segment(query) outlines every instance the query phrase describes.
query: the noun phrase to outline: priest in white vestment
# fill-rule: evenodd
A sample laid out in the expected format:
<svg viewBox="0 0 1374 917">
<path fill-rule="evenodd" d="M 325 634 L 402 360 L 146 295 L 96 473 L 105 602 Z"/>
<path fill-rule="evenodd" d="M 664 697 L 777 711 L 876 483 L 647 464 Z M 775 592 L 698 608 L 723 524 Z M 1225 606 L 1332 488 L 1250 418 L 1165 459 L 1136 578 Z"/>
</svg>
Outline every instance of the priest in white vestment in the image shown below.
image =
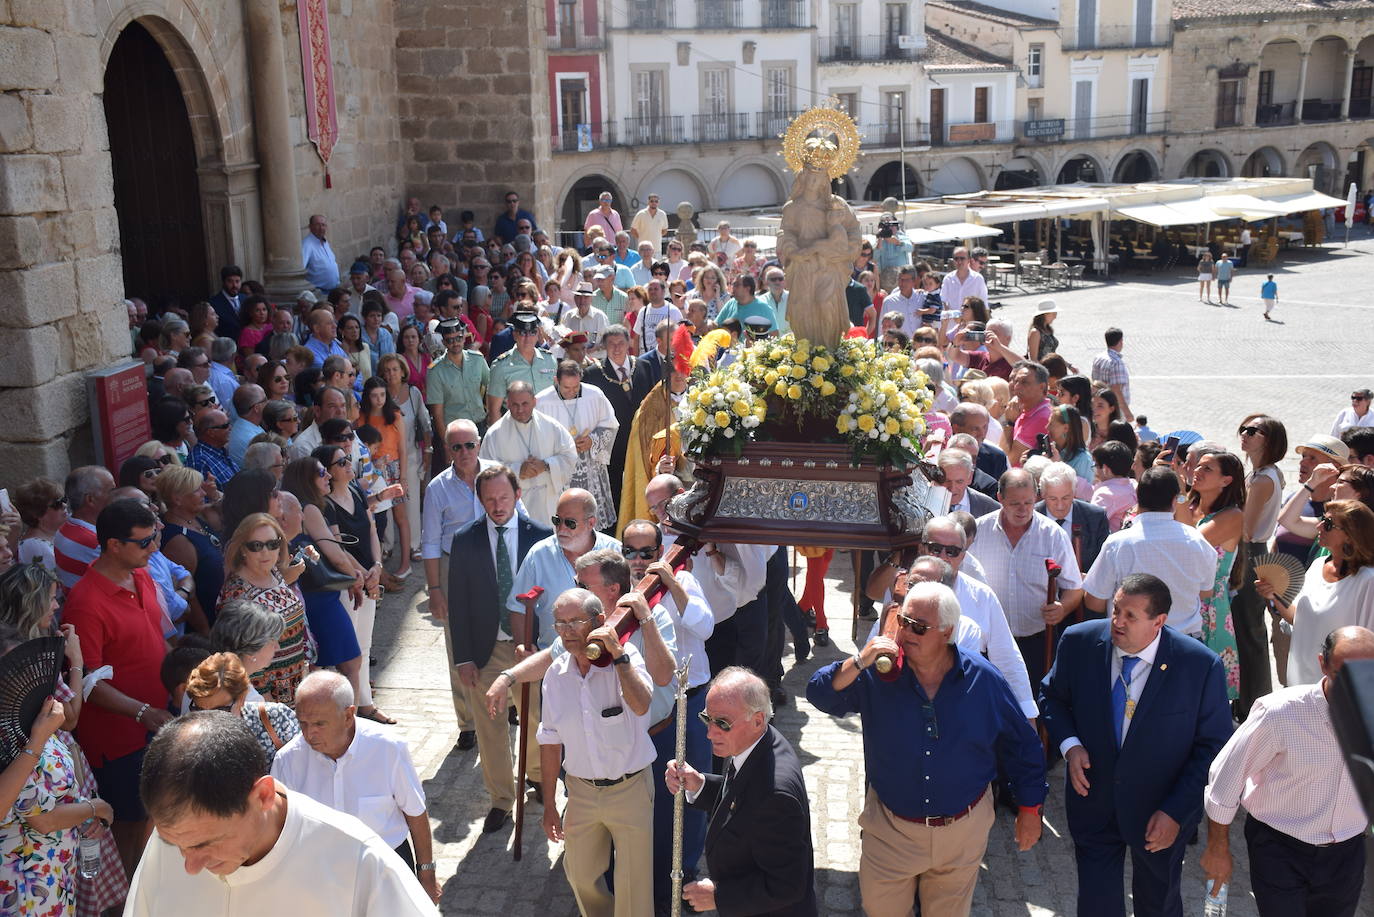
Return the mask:
<svg viewBox="0 0 1374 917">
<path fill-rule="evenodd" d="M 520 480 L 521 498 L 531 518 L 545 526 L 555 513 L 559 497 L 568 486 L 577 465 L 577 451 L 572 437 L 562 424 L 537 409 L 535 396 L 528 382 L 516 381 L 509 384 L 506 391 L 508 413 L 492 424 L 483 440 L 479 454 L 481 458 L 499 462 L 514 470 Z"/>
<path fill-rule="evenodd" d="M 598 387 L 582 384 L 583 369 L 579 362 L 569 359 L 560 362 L 554 384 L 536 395 L 536 411 L 552 418 L 565 428 L 573 439 L 576 451 L 576 465 L 567 487 L 588 489 L 597 502 L 597 521 L 603 530 L 614 532 L 617 520 L 615 502 L 612 497 L 608 468 L 619 424 L 609 399 Z"/>
</svg>

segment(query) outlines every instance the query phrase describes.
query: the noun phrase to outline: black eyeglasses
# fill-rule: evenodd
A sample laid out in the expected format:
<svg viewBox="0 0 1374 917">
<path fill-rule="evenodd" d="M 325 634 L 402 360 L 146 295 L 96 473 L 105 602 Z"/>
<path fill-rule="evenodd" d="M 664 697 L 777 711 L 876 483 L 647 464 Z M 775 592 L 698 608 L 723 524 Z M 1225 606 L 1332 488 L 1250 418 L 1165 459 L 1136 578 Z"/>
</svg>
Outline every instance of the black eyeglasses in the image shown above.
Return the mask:
<svg viewBox="0 0 1374 917">
<path fill-rule="evenodd" d="M 455 452 L 463 450 L 473 451 L 479 448 L 478 442 L 460 442 L 448 443 L 447 445 L 450 450 Z"/>
<path fill-rule="evenodd" d="M 324 440 L 325 444 L 342 445 L 350 443 L 352 439 L 352 435 L 350 434 L 335 437 L 331 437 Z"/>
<path fill-rule="evenodd" d="M 322 466 L 317 468 L 317 478 L 324 478 L 328 477 L 329 473 L 327 469 Z"/>
<path fill-rule="evenodd" d="M 539 333 L 537 330 L 529 329 L 516 329 L 515 334 L 519 336 L 535 336 Z"/>
<path fill-rule="evenodd" d="M 1350 400 L 1354 403 L 1362 402 L 1368 400 L 1365 396 L 1357 395 L 1352 395 Z"/>
<path fill-rule="evenodd" d="M 279 423 L 299 423 L 300 419 L 298 416 L 292 415 L 280 419 Z"/>
<path fill-rule="evenodd" d="M 258 553 L 264 551 L 279 551 L 283 542 L 282 538 L 278 537 L 265 541 L 256 540 L 244 542 L 243 548 L 250 553 Z"/>
<path fill-rule="evenodd" d="M 206 407 L 217 404 L 217 402 L 215 398 L 212 397 L 194 402 L 197 407 Z"/>
<path fill-rule="evenodd" d="M 233 703 L 215 707 L 207 707 L 195 706 L 196 711 L 209 712 L 211 711 L 232 713 Z"/>
<path fill-rule="evenodd" d="M 561 527 L 565 527 L 570 531 L 575 531 L 580 523 L 578 519 L 563 517 L 554 514 L 551 518 L 552 525 L 556 529 Z"/>
<path fill-rule="evenodd" d="M 231 425 L 228 421 L 222 424 L 210 425 L 204 428 L 206 430 L 228 430 Z"/>
<path fill-rule="evenodd" d="M 652 559 L 659 548 L 653 547 L 634 548 L 622 544 L 621 550 L 622 556 L 628 559 L 637 557 L 646 560 Z"/>
<path fill-rule="evenodd" d="M 933 703 L 923 703 L 922 710 L 924 729 L 926 736 L 931 739 L 939 739 L 938 724 Z"/>
<path fill-rule="evenodd" d="M 732 728 L 733 724 L 730 720 L 719 717 L 713 717 L 704 710 L 698 712 L 698 717 L 702 722 L 708 726 L 714 725 L 715 727 L 724 732 L 729 732 Z"/>
<path fill-rule="evenodd" d="M 147 549 L 157 537 L 156 533 L 141 539 L 127 538 L 118 538 L 117 540 L 123 543 L 136 545 L 140 549 Z"/>
<path fill-rule="evenodd" d="M 67 500 L 64 498 L 59 498 L 51 503 L 49 507 L 51 510 L 64 509 L 67 505 Z"/>
<path fill-rule="evenodd" d="M 921 545 L 931 557 L 946 556 L 952 558 L 958 557 L 964 550 L 963 548 L 926 541 Z"/>
<path fill-rule="evenodd" d="M 1328 533 L 1339 528 L 1335 521 L 1324 515 L 1318 519 L 1318 524 L 1322 529 L 1324 531 Z"/>
<path fill-rule="evenodd" d="M 1249 426 L 1243 426 L 1238 429 L 1238 435 L 1245 436 L 1247 435 L 1252 436 L 1261 434 L 1262 432 L 1258 427 L 1251 425 Z"/>
<path fill-rule="evenodd" d="M 161 470 L 161 467 L 144 470 L 141 474 L 140 477 L 147 479 L 153 479 L 157 477 Z M 56 506 L 52 507 L 56 509 Z"/>
<path fill-rule="evenodd" d="M 170 466 L 174 460 L 173 456 L 169 454 L 166 454 L 155 460 L 161 465 L 166 466 Z"/>
<path fill-rule="evenodd" d="M 932 629 L 932 625 L 920 620 L 911 618 L 899 612 L 897 616 L 899 623 L 906 628 L 912 633 L 918 636 L 923 635 Z"/>
<path fill-rule="evenodd" d="M 515 197 L 511 197 L 506 199 L 506 203 L 510 204 L 511 203 L 518 203 L 519 199 Z"/>
<path fill-rule="evenodd" d="M 350 467 L 351 461 L 346 457 L 342 457 L 330 463 L 333 467 L 342 468 Z"/>
</svg>

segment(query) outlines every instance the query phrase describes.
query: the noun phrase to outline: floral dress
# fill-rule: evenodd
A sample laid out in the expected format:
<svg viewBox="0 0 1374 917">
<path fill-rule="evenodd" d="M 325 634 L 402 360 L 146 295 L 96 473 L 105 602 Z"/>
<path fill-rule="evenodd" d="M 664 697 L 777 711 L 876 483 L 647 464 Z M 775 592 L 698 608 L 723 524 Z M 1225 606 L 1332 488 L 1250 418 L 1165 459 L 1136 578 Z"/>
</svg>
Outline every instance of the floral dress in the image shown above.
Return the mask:
<svg viewBox="0 0 1374 917">
<path fill-rule="evenodd" d="M 285 622 L 276 654 L 266 668 L 252 679 L 253 684 L 267 700 L 293 706 L 296 689 L 307 672 L 309 661 L 307 653 L 307 630 L 304 604 L 296 589 L 286 584 L 275 567 L 272 572 L 274 584 L 271 588 L 262 589 L 248 582 L 236 573 L 231 573 L 226 579 L 220 594 L 220 606 L 230 599 L 241 598 L 249 599 L 282 616 Z"/>
<path fill-rule="evenodd" d="M 72 917 L 76 914 L 78 832 L 74 829 L 64 829 L 52 834 L 41 833 L 28 826 L 25 820 L 28 816 L 50 812 L 58 806 L 79 797 L 72 759 L 65 745 L 55 738 L 48 738 L 41 758 L 0 827 L 0 913 L 10 917 Z"/>
<path fill-rule="evenodd" d="M 1221 658 L 1226 676 L 1228 699 L 1235 700 L 1239 695 L 1239 667 L 1236 638 L 1231 611 L 1230 587 L 1229 582 L 1237 551 L 1233 549 L 1228 551 L 1215 547 L 1218 557 L 1216 573 L 1211 597 L 1203 602 L 1201 610 L 1204 642 Z M 1198 524 L 1199 528 L 1213 518 L 1215 513 L 1206 515 Z"/>
</svg>

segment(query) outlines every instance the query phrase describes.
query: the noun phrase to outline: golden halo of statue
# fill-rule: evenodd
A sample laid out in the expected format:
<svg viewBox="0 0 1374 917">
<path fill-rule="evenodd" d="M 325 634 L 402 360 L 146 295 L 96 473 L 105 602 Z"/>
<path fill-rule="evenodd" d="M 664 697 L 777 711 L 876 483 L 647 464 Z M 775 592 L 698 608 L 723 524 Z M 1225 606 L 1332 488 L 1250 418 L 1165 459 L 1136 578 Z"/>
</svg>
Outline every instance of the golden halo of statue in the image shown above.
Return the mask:
<svg viewBox="0 0 1374 917">
<path fill-rule="evenodd" d="M 798 174 L 808 164 L 824 169 L 832 179 L 842 176 L 852 168 L 858 156 L 860 141 L 858 129 L 851 118 L 843 111 L 828 107 L 816 107 L 803 112 L 792 121 L 783 137 L 783 156 L 789 168 Z"/>
</svg>

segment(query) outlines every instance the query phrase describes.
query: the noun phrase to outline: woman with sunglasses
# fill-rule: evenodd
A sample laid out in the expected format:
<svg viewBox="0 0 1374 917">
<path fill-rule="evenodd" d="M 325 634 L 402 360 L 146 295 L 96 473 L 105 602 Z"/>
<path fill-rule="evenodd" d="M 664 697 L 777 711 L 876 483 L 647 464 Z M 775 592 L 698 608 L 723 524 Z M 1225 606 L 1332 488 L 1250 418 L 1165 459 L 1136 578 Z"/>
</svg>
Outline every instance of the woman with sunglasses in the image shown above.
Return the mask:
<svg viewBox="0 0 1374 917">
<path fill-rule="evenodd" d="M 16 489 L 13 496 L 14 505 L 26 530 L 25 536 L 17 545 L 17 562 L 22 565 L 36 563 L 55 575 L 56 569 L 53 540 L 58 530 L 68 520 L 68 508 L 62 486 L 49 479 L 40 477 L 28 482 Z"/>
<path fill-rule="evenodd" d="M 348 609 L 360 651 L 361 660 L 357 689 L 358 715 L 382 724 L 394 724 L 395 720 L 381 712 L 373 703 L 369 677 L 369 661 L 382 569 L 380 544 L 366 498 L 355 481 L 353 463 L 345 451 L 337 446 L 329 445 L 316 448 L 311 455 L 328 473 L 328 489 L 325 494 L 324 517 L 343 537 L 344 547 L 364 576 L 363 590 Z"/>
<path fill-rule="evenodd" d="M 127 459 L 121 464 L 117 480 L 120 487 L 134 487 L 156 499 L 155 483 L 163 467 L 158 461 L 149 457 L 135 455 Z"/>
<path fill-rule="evenodd" d="M 405 513 L 412 536 L 417 542 L 421 527 L 421 503 L 423 492 L 421 477 L 431 455 L 431 419 L 421 391 L 408 382 L 406 365 L 403 359 L 394 353 L 379 358 L 378 373 L 385 383 L 388 397 L 397 406 L 403 426 L 402 442 L 405 450 L 405 466 L 402 482 L 411 498 L 405 502 Z M 411 554 L 411 560 L 420 560 L 418 546 Z"/>
<path fill-rule="evenodd" d="M 730 297 L 725 288 L 725 278 L 723 273 L 713 265 L 706 264 L 697 269 L 692 276 L 693 288 L 696 297 L 702 300 L 706 305 L 708 321 L 713 321 L 717 313 L 729 301 Z"/>
<path fill-rule="evenodd" d="M 160 550 L 169 559 L 187 569 L 194 578 L 197 599 L 212 626 L 219 594 L 224 582 L 224 558 L 220 536 L 204 516 L 207 507 L 202 474 L 190 467 L 167 468 L 158 478 L 156 487 L 158 499 L 165 509 L 162 515 L 164 525 Z"/>
<path fill-rule="evenodd" d="M 150 413 L 150 424 L 153 438 L 175 455 L 178 464 L 183 464 L 189 452 L 192 436 L 191 429 L 192 415 L 183 399 L 173 396 L 165 396 L 154 404 Z"/>
<path fill-rule="evenodd" d="M 1335 464 L 1322 464 L 1314 468 L 1307 482 L 1294 491 L 1281 511 L 1278 523 L 1288 534 L 1306 539 L 1315 539 L 1319 536 L 1318 517 L 1302 516 L 1302 510 L 1311 502 L 1315 504 L 1330 500 L 1346 500 L 1357 501 L 1374 510 L 1374 468 L 1358 464 L 1346 464 L 1338 468 Z"/>
<path fill-rule="evenodd" d="M 308 669 L 305 608 L 297 590 L 291 585 L 304 569 L 304 562 L 292 563 L 287 542 L 280 524 L 268 513 L 254 513 L 242 519 L 224 550 L 227 574 L 218 598 L 217 609 L 234 599 L 247 599 L 279 615 L 284 624 L 276 652 L 261 673 L 254 677 L 254 684 L 266 699 L 290 705 L 294 702 L 295 691 Z"/>
<path fill-rule="evenodd" d="M 1356 625 L 1368 628 L 1374 625 L 1374 512 L 1362 503 L 1348 500 L 1334 500 L 1325 504 L 1319 523 L 1318 545 L 1327 553 L 1316 558 L 1308 568 L 1301 590 L 1290 605 L 1286 605 L 1275 595 L 1272 587 L 1258 580 L 1254 582 L 1255 589 L 1273 604 L 1279 615 L 1292 626 L 1291 650 L 1288 665 L 1289 686 L 1313 684 L 1322 679 L 1318 657 L 1327 634 L 1340 627 Z"/>
<path fill-rule="evenodd" d="M 1284 424 L 1267 415 L 1254 413 L 1243 420 L 1238 429 L 1242 452 L 1252 468 L 1246 482 L 1247 495 L 1242 538 L 1246 545 L 1246 558 L 1240 590 L 1231 603 L 1241 670 L 1241 688 L 1237 707 L 1247 712 L 1255 699 L 1272 691 L 1265 625 L 1266 600 L 1256 588 L 1253 559 L 1267 553 L 1269 540 L 1273 537 L 1283 500 L 1284 477 L 1276 464 L 1286 456 L 1288 439 Z"/>
<path fill-rule="evenodd" d="M 264 363 L 258 370 L 255 381 L 263 389 L 264 393 L 269 400 L 290 400 L 292 392 L 290 375 L 282 361 Z"/>
<path fill-rule="evenodd" d="M 193 670 L 187 682 L 186 693 L 192 710 L 218 710 L 240 717 L 262 747 L 270 766 L 278 750 L 301 732 L 294 709 L 284 704 L 265 701 L 249 701 L 250 680 L 244 666 L 235 653 L 223 652 L 209 656 Z"/>
</svg>

